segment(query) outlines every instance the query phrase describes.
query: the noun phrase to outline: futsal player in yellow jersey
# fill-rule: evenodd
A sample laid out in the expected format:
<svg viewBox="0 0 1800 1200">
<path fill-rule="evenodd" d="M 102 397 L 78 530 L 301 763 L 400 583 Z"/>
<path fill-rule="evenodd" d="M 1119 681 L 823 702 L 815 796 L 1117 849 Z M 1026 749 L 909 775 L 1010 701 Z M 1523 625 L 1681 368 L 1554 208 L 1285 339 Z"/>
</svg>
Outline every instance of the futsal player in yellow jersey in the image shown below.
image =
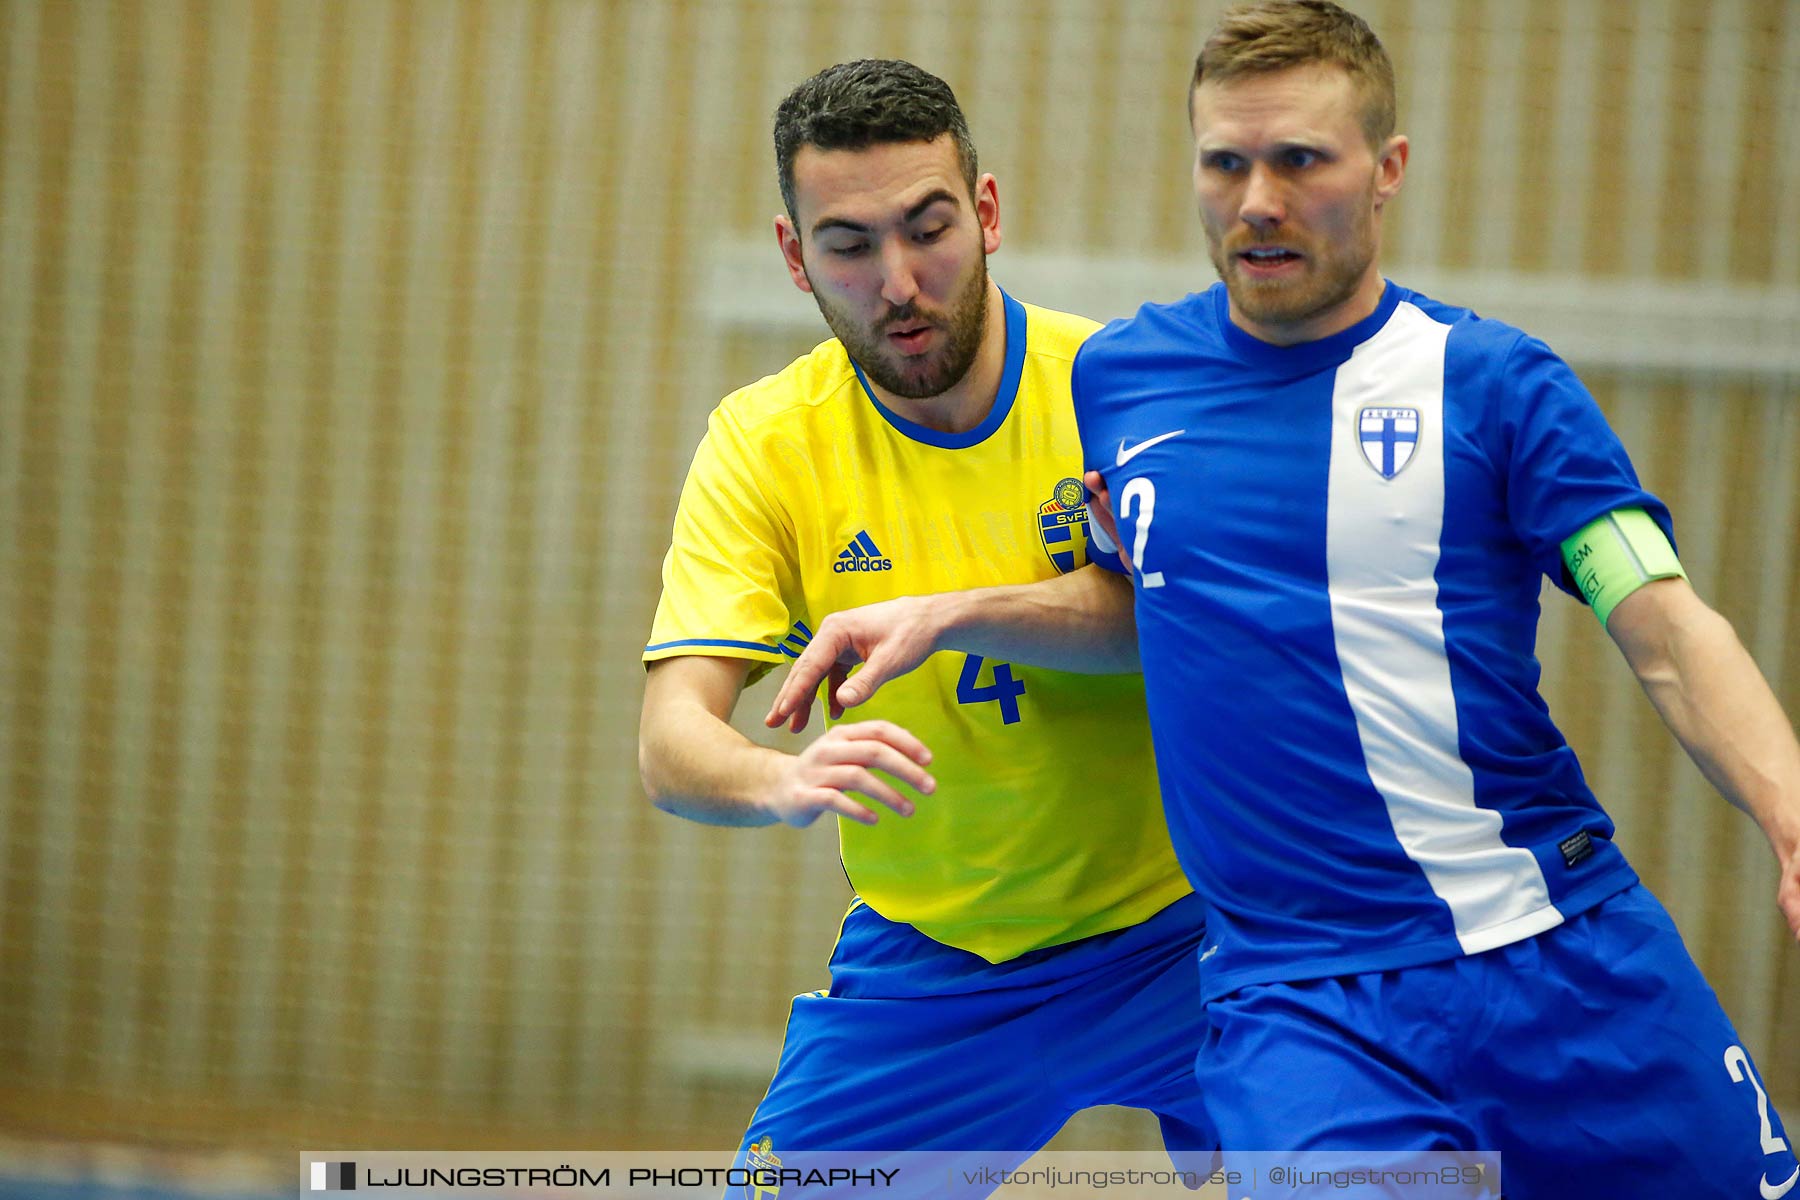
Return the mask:
<svg viewBox="0 0 1800 1200">
<path fill-rule="evenodd" d="M 844 867 L 856 892 L 831 961 L 831 988 L 796 999 L 776 1075 L 740 1149 L 740 1168 L 812 1151 L 950 1149 L 1028 1156 L 1081 1107 L 1122 1103 L 1158 1113 L 1169 1149 L 1204 1167 L 1215 1140 L 1191 1078 L 1202 1031 L 1194 962 L 1202 922 L 1168 843 L 1131 638 L 1096 647 L 1078 675 L 951 653 L 885 688 L 869 719 L 839 724 L 793 755 L 751 744 L 727 724 L 744 685 L 799 653 L 818 621 L 835 611 L 898 595 L 1040 580 L 1095 567 L 1069 385 L 1071 362 L 1092 321 L 1019 303 L 987 278 L 984 258 L 1001 243 L 997 185 L 978 168 L 963 116 L 945 83 L 905 62 L 867 60 L 833 67 L 797 87 L 776 112 L 776 150 L 787 213 L 776 221 L 780 249 L 796 286 L 812 294 L 835 336 L 780 372 L 729 395 L 713 414 L 683 489 L 650 644 L 639 754 L 647 794 L 662 808 L 705 823 L 807 825 L 823 813 L 838 814 Z"/>
</svg>

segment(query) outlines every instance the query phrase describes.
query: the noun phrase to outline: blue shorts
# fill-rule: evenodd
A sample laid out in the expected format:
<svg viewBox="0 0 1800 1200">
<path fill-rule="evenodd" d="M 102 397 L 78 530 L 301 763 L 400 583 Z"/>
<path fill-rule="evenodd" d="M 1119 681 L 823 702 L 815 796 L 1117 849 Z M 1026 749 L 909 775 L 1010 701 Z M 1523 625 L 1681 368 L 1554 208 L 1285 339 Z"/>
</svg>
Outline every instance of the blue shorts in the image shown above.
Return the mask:
<svg viewBox="0 0 1800 1200">
<path fill-rule="evenodd" d="M 1196 1065 L 1227 1150 L 1258 1150 L 1498 1150 L 1508 1200 L 1605 1197 L 1800 1197 L 1795 1156 L 1739 1039 L 1662 907 L 1646 888 L 1633 886 L 1548 932 L 1478 955 L 1402 970 L 1242 988 L 1209 1004 L 1209 1031 Z"/>
<path fill-rule="evenodd" d="M 1217 1142 L 1196 1087 L 1192 1066 L 1205 1029 L 1196 956 L 1203 934 L 1201 904 L 1191 894 L 1137 925 L 992 964 L 971 953 L 944 945 L 857 902 L 848 913 L 831 960 L 831 988 L 795 998 L 774 1079 L 750 1124 L 737 1164 L 749 1153 L 793 1163 L 795 1151 L 982 1151 L 987 1162 L 1017 1164 L 1044 1145 L 1076 1111 L 1097 1105 L 1125 1105 L 1155 1112 L 1169 1153 L 1183 1168 L 1210 1170 Z"/>
</svg>

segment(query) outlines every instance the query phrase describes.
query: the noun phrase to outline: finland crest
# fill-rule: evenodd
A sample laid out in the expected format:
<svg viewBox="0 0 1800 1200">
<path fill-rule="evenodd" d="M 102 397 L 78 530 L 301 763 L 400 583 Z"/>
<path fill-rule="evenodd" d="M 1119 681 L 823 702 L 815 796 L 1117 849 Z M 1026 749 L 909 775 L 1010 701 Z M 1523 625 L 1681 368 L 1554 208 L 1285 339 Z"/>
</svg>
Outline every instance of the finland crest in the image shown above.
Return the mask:
<svg viewBox="0 0 1800 1200">
<path fill-rule="evenodd" d="M 1050 499 L 1041 504 L 1038 510 L 1039 531 L 1046 553 L 1059 572 L 1068 573 L 1088 563 L 1089 519 L 1086 490 L 1080 479 L 1065 477 L 1055 485 Z"/>
<path fill-rule="evenodd" d="M 1417 446 L 1420 430 L 1420 414 L 1418 408 L 1367 406 L 1359 411 L 1357 420 L 1359 445 L 1366 462 L 1386 479 L 1392 480 L 1409 462 Z"/>
</svg>

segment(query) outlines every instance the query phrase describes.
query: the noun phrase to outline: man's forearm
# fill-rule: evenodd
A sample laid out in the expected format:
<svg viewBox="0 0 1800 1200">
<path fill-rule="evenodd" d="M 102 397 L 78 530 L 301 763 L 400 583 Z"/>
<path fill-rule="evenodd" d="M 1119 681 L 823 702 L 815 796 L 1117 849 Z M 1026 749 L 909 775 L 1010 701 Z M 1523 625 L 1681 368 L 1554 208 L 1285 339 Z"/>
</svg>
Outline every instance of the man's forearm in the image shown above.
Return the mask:
<svg viewBox="0 0 1800 1200">
<path fill-rule="evenodd" d="M 937 646 L 1006 661 L 1086 674 L 1128 673 L 1140 670 L 1133 605 L 1133 588 L 1129 579 L 1093 565 L 1069 574 L 1031 584 L 989 587 L 928 598 L 940 624 Z"/>
<path fill-rule="evenodd" d="M 755 744 L 698 704 L 673 706 L 641 731 L 639 752 L 640 772 L 647 796 L 657 808 L 701 823 L 725 826 L 759 826 L 777 823 L 777 817 L 761 802 L 774 785 L 787 754 Z"/>
<path fill-rule="evenodd" d="M 806 727 L 819 685 L 825 682 L 829 714 L 834 717 L 869 700 L 884 683 L 915 670 L 936 651 L 953 650 L 1016 663 L 1086 674 L 1130 673 L 1139 670 L 1131 581 L 1091 565 L 1070 574 L 1029 584 L 981 588 L 958 592 L 905 596 L 827 615 L 789 672 L 764 722 L 772 727 L 786 722 L 795 733 Z M 847 672 L 859 662 L 862 668 L 846 679 Z"/>
<path fill-rule="evenodd" d="M 1650 652 L 1633 663 L 1641 683 L 1659 714 L 1709 781 L 1728 800 L 1754 817 L 1784 861 L 1800 842 L 1800 748 L 1785 713 L 1726 619 L 1697 602 L 1663 628 Z"/>
<path fill-rule="evenodd" d="M 1731 802 L 1753 815 L 1775 852 L 1780 872 L 1775 898 L 1793 934 L 1800 939 L 1800 748 L 1789 720 L 1728 622 L 1698 599 L 1684 578 L 1668 578 L 1647 583 L 1618 602 L 1606 624 L 1662 718 L 1709 781 Z"/>
</svg>

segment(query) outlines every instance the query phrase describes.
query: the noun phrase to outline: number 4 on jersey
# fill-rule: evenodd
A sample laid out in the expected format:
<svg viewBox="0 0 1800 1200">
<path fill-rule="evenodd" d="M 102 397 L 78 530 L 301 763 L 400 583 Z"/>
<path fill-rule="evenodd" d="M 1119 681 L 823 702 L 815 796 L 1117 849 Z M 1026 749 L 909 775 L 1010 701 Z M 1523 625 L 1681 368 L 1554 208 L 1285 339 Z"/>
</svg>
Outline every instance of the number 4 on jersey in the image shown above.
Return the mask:
<svg viewBox="0 0 1800 1200">
<path fill-rule="evenodd" d="M 992 665 L 992 682 L 985 685 L 978 684 L 985 658 L 970 653 L 966 658 L 957 684 L 956 697 L 959 703 L 968 704 L 994 702 L 999 703 L 1003 724 L 1010 725 L 1022 719 L 1017 697 L 1025 693 L 1025 683 L 1014 678 L 1010 663 L 996 663 Z"/>
</svg>

